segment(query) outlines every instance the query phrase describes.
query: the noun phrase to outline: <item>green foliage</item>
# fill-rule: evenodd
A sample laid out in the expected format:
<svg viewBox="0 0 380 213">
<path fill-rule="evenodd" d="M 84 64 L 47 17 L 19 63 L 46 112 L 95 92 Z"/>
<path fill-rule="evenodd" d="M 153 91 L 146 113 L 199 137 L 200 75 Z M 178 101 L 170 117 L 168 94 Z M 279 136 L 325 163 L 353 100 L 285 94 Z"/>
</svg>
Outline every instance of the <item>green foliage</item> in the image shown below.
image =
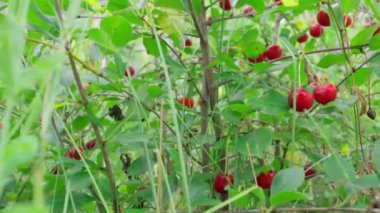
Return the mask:
<svg viewBox="0 0 380 213">
<path fill-rule="evenodd" d="M 377 118 L 373 121 L 366 115 L 369 108 L 377 112 L 380 104 L 378 97 L 379 86 L 380 42 L 379 23 L 368 23 L 380 19 L 380 6 L 376 0 L 343 0 L 339 1 L 305 0 L 282 0 L 282 5 L 277 5 L 271 0 L 231 0 L 231 10 L 221 10 L 218 1 L 184 0 L 129 1 L 121 0 L 96 1 L 0 0 L 0 212 L 109 212 L 186 211 L 215 212 L 228 205 L 231 211 L 250 210 L 263 211 L 286 207 L 331 206 L 352 207 L 364 212 L 379 194 L 375 189 L 380 186 L 380 151 Z M 316 102 L 305 112 L 295 112 L 289 105 L 289 90 L 304 87 L 313 94 L 315 85 L 331 83 L 337 86 L 337 99 L 325 105 Z M 311 37 L 309 32 L 310 24 L 316 22 L 316 14 L 320 9 L 328 12 L 331 24 L 320 38 Z M 256 177 L 261 171 L 275 170 L 276 174 L 268 190 L 256 186 Z M 225 184 L 226 194 L 220 194 L 214 188 L 215 175 L 219 173 L 232 175 L 235 181 Z M 280 46 L 281 54 L 274 60 L 268 60 L 267 46 L 276 44 Z M 351 27 L 344 28 L 344 15 L 354 17 Z M 309 35 L 308 40 L 301 44 L 296 40 L 303 34 Z M 307 175 L 304 167 L 312 166 L 315 175 Z M 253 8 L 252 14 L 243 14 L 248 5 Z M 264 55 L 263 62 L 257 59 Z"/>
</svg>

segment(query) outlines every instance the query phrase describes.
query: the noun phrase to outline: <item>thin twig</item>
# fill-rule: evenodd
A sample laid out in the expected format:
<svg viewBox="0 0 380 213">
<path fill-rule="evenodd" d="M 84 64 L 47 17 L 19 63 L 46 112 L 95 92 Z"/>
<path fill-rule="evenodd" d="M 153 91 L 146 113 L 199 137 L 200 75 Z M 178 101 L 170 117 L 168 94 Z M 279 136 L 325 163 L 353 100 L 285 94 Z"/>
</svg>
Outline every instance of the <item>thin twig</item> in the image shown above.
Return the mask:
<svg viewBox="0 0 380 213">
<path fill-rule="evenodd" d="M 118 213 L 119 209 L 117 193 L 115 178 L 113 174 L 112 167 L 106 148 L 106 143 L 102 138 L 100 131 L 97 125 L 92 121 L 91 122 L 91 126 L 95 133 L 97 142 L 100 146 L 101 151 L 105 165 L 106 172 L 109 180 L 110 182 L 111 191 L 112 195 L 112 200 L 114 212 Z M 77 68 L 76 69 L 75 59 L 69 53 L 69 59 L 72 70 L 78 90 L 79 91 L 82 103 L 85 109 L 86 112 L 88 108 L 88 102 L 87 97 L 84 91 Z M 67 52 L 71 52 L 71 48 L 69 43 L 67 41 L 66 46 L 66 50 Z"/>
<path fill-rule="evenodd" d="M 380 52 L 377 52 L 360 65 L 357 67 L 351 72 L 340 81 L 336 86 L 337 87 L 339 87 L 347 80 L 356 72 L 360 69 L 370 61 L 376 57 L 380 55 Z M 309 112 L 311 113 L 312 112 L 320 105 L 318 104 L 316 104 Z"/>
<path fill-rule="evenodd" d="M 332 52 L 337 51 L 341 51 L 341 48 L 328 48 L 330 49 L 317 50 L 303 53 L 305 55 L 309 55 L 321 53 Z M 361 49 L 368 46 L 368 44 L 365 44 L 361 45 L 352 46 L 348 47 L 344 47 L 347 49 Z M 292 58 L 292 56 L 286 56 L 273 60 L 272 60 L 267 63 L 272 63 Z M 233 79 L 228 79 L 221 81 L 217 86 L 219 87 L 234 81 Z M 248 75 L 255 71 L 253 70 L 249 70 L 242 72 L 242 75 Z M 300 55 L 301 53 L 295 55 L 296 57 Z"/>
<path fill-rule="evenodd" d="M 218 22 L 223 22 L 227 20 L 239 19 L 242 18 L 249 17 L 253 17 L 252 14 L 239 14 L 241 15 L 237 15 L 233 16 L 234 15 L 223 17 L 225 18 L 214 18 L 210 20 L 207 21 L 206 24 L 210 25 L 210 24 Z"/>
<path fill-rule="evenodd" d="M 333 48 L 318 50 L 311 51 L 303 53 L 296 54 L 293 56 L 297 57 L 301 54 L 308 55 L 319 53 L 323 53 L 336 51 L 340 51 L 343 49 L 340 47 L 336 48 Z M 368 46 L 368 44 L 363 44 L 361 45 L 349 46 L 342 48 L 345 49 L 361 49 Z M 289 55 L 289 56 L 280 57 L 280 58 L 274 60 L 268 61 L 271 63 L 284 60 L 286 59 L 290 59 L 293 57 Z"/>
<path fill-rule="evenodd" d="M 204 99 L 202 94 L 196 83 L 194 79 L 190 74 L 188 71 L 188 68 L 184 62 L 181 56 L 177 52 L 165 39 L 160 36 L 159 35 L 159 39 L 167 46 L 180 62 L 182 66 L 186 69 L 186 73 L 195 89 L 202 100 Z M 153 29 L 151 25 L 142 17 L 139 18 L 150 28 L 150 29 L 153 35 Z"/>
</svg>

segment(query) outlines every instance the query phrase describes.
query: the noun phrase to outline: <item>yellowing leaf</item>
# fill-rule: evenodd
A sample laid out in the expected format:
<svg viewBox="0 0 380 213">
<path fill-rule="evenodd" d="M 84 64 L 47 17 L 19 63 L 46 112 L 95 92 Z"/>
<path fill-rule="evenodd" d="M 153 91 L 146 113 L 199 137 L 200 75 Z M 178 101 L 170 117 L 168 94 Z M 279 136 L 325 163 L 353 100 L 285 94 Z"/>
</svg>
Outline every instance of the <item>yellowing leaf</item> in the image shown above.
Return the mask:
<svg viewBox="0 0 380 213">
<path fill-rule="evenodd" d="M 99 1 L 95 0 L 85 0 L 86 3 L 90 5 L 90 6 L 99 10 L 103 9 L 102 8 L 102 5 L 97 2 Z"/>
<path fill-rule="evenodd" d="M 306 26 L 304 22 L 300 20 L 297 20 L 296 22 L 295 20 L 295 24 L 298 30 L 302 30 L 302 29 L 306 28 Z"/>
<path fill-rule="evenodd" d="M 293 151 L 289 150 L 287 153 L 286 158 L 289 162 L 291 162 L 295 164 L 300 164 L 302 159 L 302 153 L 298 151 Z"/>
<path fill-rule="evenodd" d="M 294 7 L 299 5 L 299 0 L 281 0 L 281 1 L 285 7 Z"/>
<path fill-rule="evenodd" d="M 341 155 L 344 156 L 349 157 L 350 155 L 351 150 L 349 146 L 347 145 L 349 144 L 344 144 L 341 149 Z"/>
<path fill-rule="evenodd" d="M 170 35 L 183 35 L 185 31 L 186 27 L 185 15 L 184 14 L 177 10 L 169 9 L 165 8 L 160 10 L 166 12 L 159 15 L 158 24 L 158 26 L 161 27 L 164 31 Z"/>
</svg>

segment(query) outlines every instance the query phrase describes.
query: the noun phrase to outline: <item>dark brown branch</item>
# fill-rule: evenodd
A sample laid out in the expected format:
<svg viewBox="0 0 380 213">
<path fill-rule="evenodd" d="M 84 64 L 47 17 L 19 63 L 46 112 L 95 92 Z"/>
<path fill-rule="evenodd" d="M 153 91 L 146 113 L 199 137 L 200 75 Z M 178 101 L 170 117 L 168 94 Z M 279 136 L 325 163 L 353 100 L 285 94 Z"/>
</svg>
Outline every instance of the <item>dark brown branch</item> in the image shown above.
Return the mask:
<svg viewBox="0 0 380 213">
<path fill-rule="evenodd" d="M 111 191 L 112 195 L 112 200 L 114 212 L 118 213 L 119 211 L 117 192 L 115 180 L 112 169 L 112 167 L 106 148 L 106 143 L 102 138 L 100 131 L 97 125 L 92 121 L 91 122 L 91 126 L 95 133 L 97 142 L 100 146 L 101 151 L 105 165 L 106 172 L 109 180 L 110 182 Z M 88 109 L 88 102 L 87 97 L 84 91 L 77 68 L 75 62 L 74 58 L 69 54 L 69 59 L 71 67 L 75 80 L 78 90 L 80 94 L 82 105 L 84 106 L 86 113 Z M 71 48 L 69 43 L 67 42 L 65 47 L 67 52 L 71 52 Z"/>
</svg>

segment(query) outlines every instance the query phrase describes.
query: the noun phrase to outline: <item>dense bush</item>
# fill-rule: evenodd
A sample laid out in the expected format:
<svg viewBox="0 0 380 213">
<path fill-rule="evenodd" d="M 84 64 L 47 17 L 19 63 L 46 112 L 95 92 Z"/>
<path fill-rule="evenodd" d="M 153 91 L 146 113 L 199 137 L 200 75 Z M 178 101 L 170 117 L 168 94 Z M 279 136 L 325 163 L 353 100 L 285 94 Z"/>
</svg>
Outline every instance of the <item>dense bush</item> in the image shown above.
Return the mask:
<svg viewBox="0 0 380 213">
<path fill-rule="evenodd" d="M 0 0 L 0 212 L 154 212 L 240 210 L 288 212 L 323 211 L 368 211 L 375 212 L 379 205 L 380 149 L 376 113 L 379 106 L 380 26 L 380 3 L 376 0 L 101 0 Z"/>
</svg>

